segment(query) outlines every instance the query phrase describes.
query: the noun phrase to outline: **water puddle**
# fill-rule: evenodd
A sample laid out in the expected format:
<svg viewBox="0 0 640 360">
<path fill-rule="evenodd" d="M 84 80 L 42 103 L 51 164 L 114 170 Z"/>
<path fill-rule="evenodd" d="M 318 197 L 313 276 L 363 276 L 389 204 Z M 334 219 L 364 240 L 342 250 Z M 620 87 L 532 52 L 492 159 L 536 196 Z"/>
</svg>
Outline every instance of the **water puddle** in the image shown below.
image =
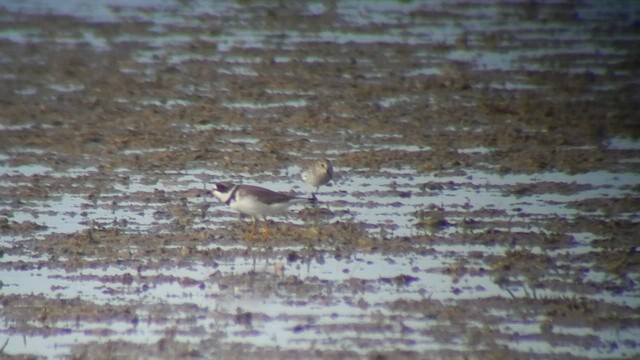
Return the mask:
<svg viewBox="0 0 640 360">
<path fill-rule="evenodd" d="M 305 100 L 292 100 L 290 101 L 279 102 L 271 103 L 260 103 L 242 102 L 228 103 L 223 105 L 233 109 L 238 108 L 252 110 L 258 110 L 271 108 L 278 107 L 304 107 L 308 104 Z"/>
</svg>

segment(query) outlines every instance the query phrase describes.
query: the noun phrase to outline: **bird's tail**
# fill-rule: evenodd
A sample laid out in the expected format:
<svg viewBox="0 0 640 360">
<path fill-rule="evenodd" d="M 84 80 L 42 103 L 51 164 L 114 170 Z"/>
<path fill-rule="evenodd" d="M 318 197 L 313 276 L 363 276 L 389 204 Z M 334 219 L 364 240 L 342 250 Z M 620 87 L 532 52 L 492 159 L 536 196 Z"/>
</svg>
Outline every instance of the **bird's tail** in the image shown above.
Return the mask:
<svg viewBox="0 0 640 360">
<path fill-rule="evenodd" d="M 318 201 L 317 196 L 316 198 L 315 194 L 312 194 L 311 197 L 296 197 L 291 201 L 292 203 L 301 204 L 307 203 L 310 204 L 316 204 Z"/>
</svg>

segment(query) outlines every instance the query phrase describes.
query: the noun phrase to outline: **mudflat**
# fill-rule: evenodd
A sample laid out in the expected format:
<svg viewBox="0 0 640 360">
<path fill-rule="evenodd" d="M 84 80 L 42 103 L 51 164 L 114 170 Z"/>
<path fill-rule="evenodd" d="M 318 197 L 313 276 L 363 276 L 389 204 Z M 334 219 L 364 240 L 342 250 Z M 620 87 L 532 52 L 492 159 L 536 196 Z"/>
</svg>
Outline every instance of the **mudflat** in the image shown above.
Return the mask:
<svg viewBox="0 0 640 360">
<path fill-rule="evenodd" d="M 237 2 L 155 1 L 137 4 L 30 2 L 0 5 L 0 355 L 9 358 L 395 358 L 632 358 L 640 355 L 640 252 L 640 105 L 637 3 L 497 3 L 414 1 Z M 250 238 L 251 223 L 206 193 L 217 180 L 245 183 L 303 195 L 307 190 L 299 175 L 303 163 L 320 158 L 333 160 L 335 180 L 318 191 L 319 205 L 295 208 L 288 216 L 270 219 L 269 232 Z"/>
</svg>

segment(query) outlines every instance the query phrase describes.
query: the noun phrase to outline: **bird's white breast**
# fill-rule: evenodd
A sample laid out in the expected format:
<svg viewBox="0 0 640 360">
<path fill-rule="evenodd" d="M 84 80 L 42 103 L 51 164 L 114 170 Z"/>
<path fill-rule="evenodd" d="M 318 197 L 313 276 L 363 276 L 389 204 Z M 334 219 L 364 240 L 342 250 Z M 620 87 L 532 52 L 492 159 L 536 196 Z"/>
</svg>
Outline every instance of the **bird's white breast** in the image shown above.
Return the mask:
<svg viewBox="0 0 640 360">
<path fill-rule="evenodd" d="M 248 195 L 246 195 L 237 200 L 230 202 L 230 207 L 235 210 L 244 214 L 254 217 L 263 218 L 266 216 L 272 216 L 284 213 L 292 204 L 288 202 L 282 203 L 276 203 L 269 205 L 258 201 L 256 197 Z"/>
</svg>

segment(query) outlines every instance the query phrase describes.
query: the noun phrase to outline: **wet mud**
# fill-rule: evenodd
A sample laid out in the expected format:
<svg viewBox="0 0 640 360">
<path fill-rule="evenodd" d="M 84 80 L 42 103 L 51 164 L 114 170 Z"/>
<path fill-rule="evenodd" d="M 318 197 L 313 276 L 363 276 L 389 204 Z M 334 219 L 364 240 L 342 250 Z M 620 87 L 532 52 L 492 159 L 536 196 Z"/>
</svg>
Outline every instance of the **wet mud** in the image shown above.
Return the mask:
<svg viewBox="0 0 640 360">
<path fill-rule="evenodd" d="M 92 1 L 71 8 L 64 4 L 31 1 L 0 5 L 0 353 L 5 358 L 380 358 L 634 358 L 640 356 L 640 249 L 640 128 L 637 3 L 448 3 L 410 1 L 240 2 L 149 2 L 120 5 Z M 320 157 L 332 159 L 336 175 L 332 183 L 319 189 L 317 206 L 295 207 L 288 215 L 259 222 L 256 235 L 250 222 L 206 193 L 217 180 L 261 185 L 282 192 L 309 194 L 299 175 L 302 165 Z"/>
</svg>

